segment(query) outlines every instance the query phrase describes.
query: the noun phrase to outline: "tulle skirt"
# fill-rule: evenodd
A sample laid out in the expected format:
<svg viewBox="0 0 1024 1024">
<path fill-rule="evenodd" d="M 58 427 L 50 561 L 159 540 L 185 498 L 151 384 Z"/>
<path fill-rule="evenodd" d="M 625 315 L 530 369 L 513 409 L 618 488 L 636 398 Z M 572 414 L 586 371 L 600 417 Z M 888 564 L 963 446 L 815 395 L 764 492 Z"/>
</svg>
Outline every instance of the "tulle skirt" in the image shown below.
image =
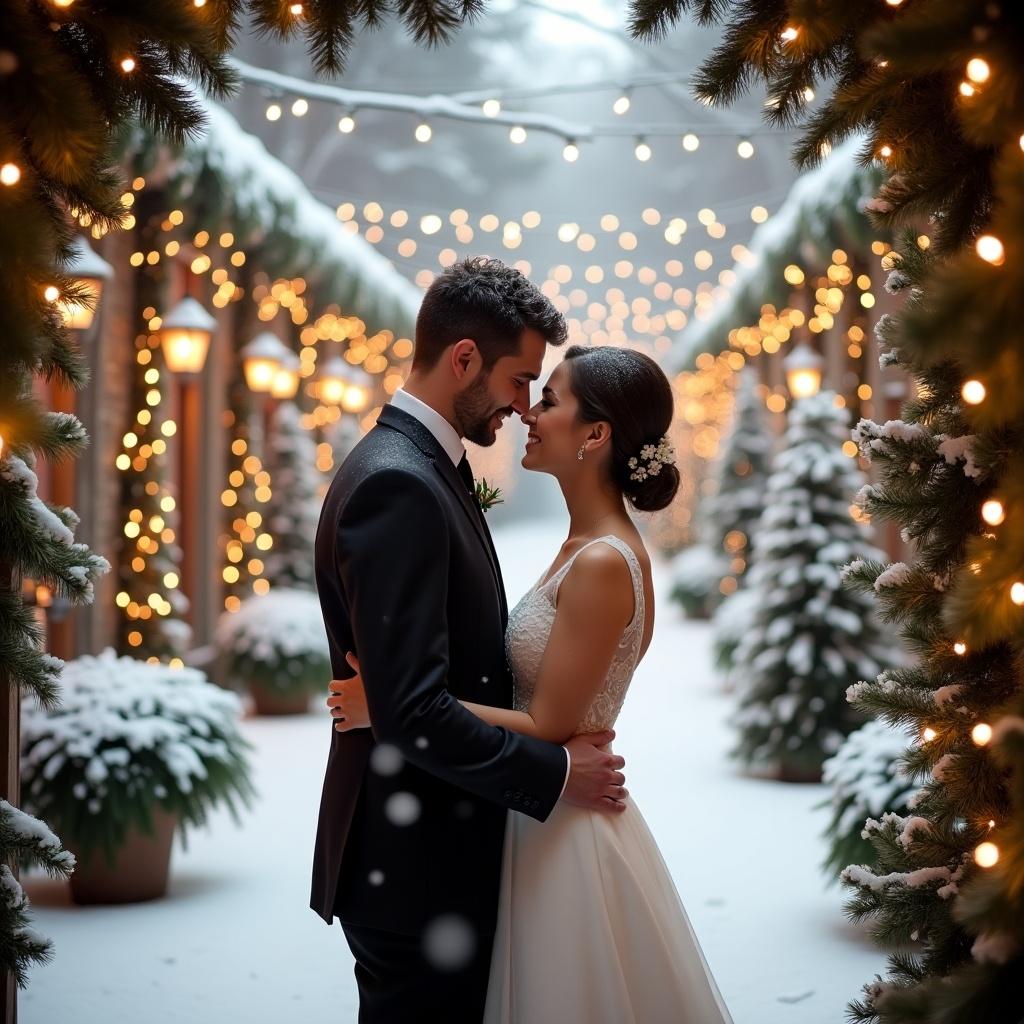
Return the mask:
<svg viewBox="0 0 1024 1024">
<path fill-rule="evenodd" d="M 612 817 L 560 802 L 544 824 L 510 811 L 506 834 L 498 920 L 493 951 L 484 1024 L 732 1024 L 732 1020 L 711 973 L 667 867 L 646 822 L 630 796 L 625 812 Z"/>
</svg>

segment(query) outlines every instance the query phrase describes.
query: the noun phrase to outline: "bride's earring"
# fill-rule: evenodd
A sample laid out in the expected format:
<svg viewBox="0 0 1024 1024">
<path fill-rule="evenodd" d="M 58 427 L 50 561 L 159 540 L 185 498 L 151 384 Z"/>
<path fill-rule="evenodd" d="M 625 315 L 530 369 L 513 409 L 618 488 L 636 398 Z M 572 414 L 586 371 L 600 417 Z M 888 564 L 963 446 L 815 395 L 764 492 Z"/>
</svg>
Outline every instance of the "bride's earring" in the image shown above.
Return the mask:
<svg viewBox="0 0 1024 1024">
<path fill-rule="evenodd" d="M 582 447 L 578 450 L 577 458 L 579 461 L 583 461 L 584 457 L 585 448 L 585 444 L 580 446 Z"/>
</svg>

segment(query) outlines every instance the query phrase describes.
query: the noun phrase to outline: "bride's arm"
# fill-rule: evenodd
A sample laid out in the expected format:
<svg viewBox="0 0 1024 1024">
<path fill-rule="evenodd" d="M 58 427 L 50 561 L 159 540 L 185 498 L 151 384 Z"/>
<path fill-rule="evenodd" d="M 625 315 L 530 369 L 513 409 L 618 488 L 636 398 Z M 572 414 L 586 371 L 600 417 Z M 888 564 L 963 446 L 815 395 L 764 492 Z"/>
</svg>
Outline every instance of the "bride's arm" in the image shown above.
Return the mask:
<svg viewBox="0 0 1024 1024">
<path fill-rule="evenodd" d="M 622 555 L 607 545 L 593 545 L 578 555 L 558 590 L 555 620 L 541 663 L 532 699 L 526 712 L 515 711 L 462 701 L 463 706 L 489 724 L 559 744 L 569 740 L 604 682 L 625 628 L 634 613 L 633 585 L 629 569 Z"/>
</svg>

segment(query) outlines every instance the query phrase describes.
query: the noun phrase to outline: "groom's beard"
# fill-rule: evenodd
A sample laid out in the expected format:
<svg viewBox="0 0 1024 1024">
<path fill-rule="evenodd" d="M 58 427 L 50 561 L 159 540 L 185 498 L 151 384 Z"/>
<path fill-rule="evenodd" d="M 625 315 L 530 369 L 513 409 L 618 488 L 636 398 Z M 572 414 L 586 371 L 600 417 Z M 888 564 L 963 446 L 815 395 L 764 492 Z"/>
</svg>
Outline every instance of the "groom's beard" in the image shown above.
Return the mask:
<svg viewBox="0 0 1024 1024">
<path fill-rule="evenodd" d="M 496 439 L 496 432 L 491 425 L 492 418 L 499 413 L 511 414 L 512 408 L 495 407 L 488 389 L 489 373 L 481 373 L 469 387 L 455 396 L 454 411 L 461 433 L 466 439 L 479 446 L 486 447 L 493 445 Z"/>
</svg>

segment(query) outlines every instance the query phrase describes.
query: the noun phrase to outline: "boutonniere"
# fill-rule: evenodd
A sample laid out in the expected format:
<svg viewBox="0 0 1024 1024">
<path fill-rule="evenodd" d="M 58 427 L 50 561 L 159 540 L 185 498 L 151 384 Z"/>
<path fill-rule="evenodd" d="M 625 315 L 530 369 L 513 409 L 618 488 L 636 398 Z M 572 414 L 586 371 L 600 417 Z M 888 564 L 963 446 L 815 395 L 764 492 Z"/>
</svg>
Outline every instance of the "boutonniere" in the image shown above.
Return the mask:
<svg viewBox="0 0 1024 1024">
<path fill-rule="evenodd" d="M 500 487 L 490 487 L 485 479 L 474 481 L 475 491 L 475 497 L 480 508 L 485 513 L 493 506 L 497 504 L 503 503 Z"/>
</svg>

